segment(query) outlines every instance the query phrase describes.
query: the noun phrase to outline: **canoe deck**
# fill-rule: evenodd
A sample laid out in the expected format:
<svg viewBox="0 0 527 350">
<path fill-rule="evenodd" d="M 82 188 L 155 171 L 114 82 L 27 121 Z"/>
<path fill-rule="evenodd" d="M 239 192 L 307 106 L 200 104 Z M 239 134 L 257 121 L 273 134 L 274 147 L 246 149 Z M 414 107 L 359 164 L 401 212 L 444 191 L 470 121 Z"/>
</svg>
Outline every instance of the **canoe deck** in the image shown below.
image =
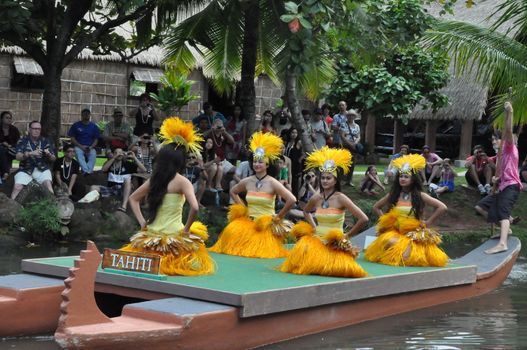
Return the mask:
<svg viewBox="0 0 527 350">
<path fill-rule="evenodd" d="M 357 261 L 368 273 L 369 277 L 356 279 L 282 273 L 276 270 L 284 259 L 259 259 L 238 257 L 211 253 L 212 258 L 217 262 L 217 271 L 214 275 L 192 277 L 170 276 L 165 280 L 160 280 L 124 275 L 99 269 L 96 276 L 96 284 L 149 291 L 177 297 L 183 297 L 238 307 L 240 317 L 250 317 L 323 305 L 384 296 L 402 293 L 474 283 L 477 279 L 477 267 L 467 260 L 464 264 L 452 263 L 443 268 L 417 267 L 396 267 L 373 263 L 366 261 L 360 255 Z M 23 272 L 66 278 L 77 257 L 60 257 L 56 258 L 30 259 L 22 262 Z"/>
</svg>

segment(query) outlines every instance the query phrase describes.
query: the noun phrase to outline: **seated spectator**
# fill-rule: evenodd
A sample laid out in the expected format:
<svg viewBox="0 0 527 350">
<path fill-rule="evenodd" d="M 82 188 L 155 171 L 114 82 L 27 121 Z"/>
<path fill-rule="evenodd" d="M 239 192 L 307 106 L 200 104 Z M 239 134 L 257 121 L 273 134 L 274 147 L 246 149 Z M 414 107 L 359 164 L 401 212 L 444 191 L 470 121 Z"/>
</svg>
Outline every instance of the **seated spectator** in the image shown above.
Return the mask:
<svg viewBox="0 0 527 350">
<path fill-rule="evenodd" d="M 20 138 L 20 133 L 18 129 L 12 124 L 13 118 L 12 113 L 8 111 L 3 111 L 0 115 L 1 130 L 0 137 L 0 181 L 3 180 L 5 181 L 9 175 L 11 169 L 12 163 L 16 156 L 16 145 Z"/>
<path fill-rule="evenodd" d="M 203 113 L 192 119 L 193 124 L 199 127 L 202 132 L 208 130 L 212 128 L 215 121 L 219 119 L 225 124 L 227 121 L 223 114 L 219 112 L 213 110 L 213 106 L 209 102 L 205 102 L 203 106 Z"/>
<path fill-rule="evenodd" d="M 109 197 L 113 196 L 122 199 L 121 206 L 117 209 L 123 212 L 126 212 L 127 204 L 131 191 L 132 186 L 131 181 L 132 174 L 138 172 L 146 172 L 145 168 L 132 151 L 125 153 L 122 149 L 118 148 L 113 151 L 113 157 L 107 160 L 102 167 L 102 171 L 108 173 L 108 182 L 107 186 L 101 186 L 95 185 L 91 186 L 90 191 L 96 191 L 100 193 L 101 197 Z"/>
<path fill-rule="evenodd" d="M 140 136 L 146 133 L 153 136 L 154 132 L 153 126 L 154 120 L 158 120 L 158 116 L 153 105 L 152 106 L 150 95 L 147 93 L 143 93 L 140 97 L 140 101 L 139 106 L 131 111 L 130 116 L 135 118 L 135 126 L 133 130 L 133 135 Z"/>
<path fill-rule="evenodd" d="M 384 184 L 386 185 L 389 183 L 393 182 L 393 180 L 397 174 L 397 170 L 393 165 L 393 161 L 398 158 L 409 153 L 409 146 L 407 145 L 401 145 L 399 153 L 396 153 L 390 156 L 390 162 L 388 166 L 384 171 L 385 176 L 384 179 Z"/>
<path fill-rule="evenodd" d="M 186 166 L 185 170 L 183 174 L 192 184 L 194 188 L 194 192 L 198 201 L 200 207 L 204 209 L 204 205 L 201 204 L 201 200 L 203 196 L 205 190 L 207 177 L 204 169 L 201 163 L 201 155 L 194 153 L 190 153 L 187 158 Z"/>
<path fill-rule="evenodd" d="M 453 192 L 455 188 L 454 180 L 457 175 L 456 171 L 452 167 L 451 162 L 449 158 L 445 158 L 442 162 L 440 173 L 440 181 L 438 185 L 430 184 L 430 192 L 433 197 L 437 197 L 442 194 L 449 192 Z"/>
<path fill-rule="evenodd" d="M 278 177 L 278 181 L 285 187 L 290 191 L 291 191 L 291 186 L 289 182 L 290 177 L 289 174 L 289 169 L 284 156 L 282 155 L 281 155 L 278 161 L 279 172 Z"/>
<path fill-rule="evenodd" d="M 476 145 L 473 150 L 473 155 L 468 157 L 466 160 L 465 166 L 467 169 L 465 176 L 467 184 L 478 189 L 481 195 L 485 195 L 490 193 L 492 188 L 491 181 L 495 173 L 495 164 L 493 160 L 486 155 L 482 145 Z"/>
<path fill-rule="evenodd" d="M 33 121 L 29 123 L 29 135 L 21 138 L 17 144 L 16 149 L 16 159 L 20 161 L 19 165 L 19 169 L 14 178 L 15 182 L 11 196 L 11 199 L 15 199 L 22 189 L 33 180 L 42 185 L 52 193 L 53 193 L 51 172 L 49 168 L 50 163 L 56 160 L 53 144 L 41 136 L 41 124 L 37 121 Z"/>
<path fill-rule="evenodd" d="M 83 190 L 76 181 L 77 177 L 80 172 L 80 164 L 74 159 L 75 149 L 72 144 L 68 144 L 63 147 L 64 152 L 64 156 L 55 160 L 53 167 L 54 178 L 56 186 L 65 190 L 72 200 L 77 200 L 83 197 Z"/>
<path fill-rule="evenodd" d="M 430 183 L 434 182 L 435 179 L 439 177 L 440 164 L 442 163 L 442 158 L 435 153 L 430 151 L 430 147 L 426 145 L 422 147 L 422 155 L 426 161 L 426 167 L 422 170 L 421 175 L 423 179 L 423 186 L 427 186 Z"/>
<path fill-rule="evenodd" d="M 520 180 L 522 181 L 523 185 L 523 190 L 526 191 L 527 191 L 527 156 L 526 156 L 522 163 L 522 164 L 519 171 L 520 171 Z"/>
<path fill-rule="evenodd" d="M 374 165 L 370 165 L 367 169 L 364 177 L 361 181 L 361 191 L 369 195 L 375 195 L 379 194 L 374 190 L 375 184 L 379 187 L 384 191 L 385 189 L 378 176 L 376 168 Z"/>
<path fill-rule="evenodd" d="M 119 149 L 127 150 L 132 143 L 132 130 L 129 124 L 123 121 L 123 117 L 124 115 L 121 109 L 115 108 L 112 116 L 113 120 L 107 123 L 104 129 L 103 134 L 103 138 L 105 142 L 108 156 L 112 149 L 121 148 Z"/>
<path fill-rule="evenodd" d="M 326 145 L 326 141 L 330 134 L 329 129 L 323 119 L 323 113 L 321 109 L 318 108 L 314 110 L 312 119 L 308 122 L 310 123 L 311 135 L 312 140 L 316 149 L 319 149 Z"/>
<path fill-rule="evenodd" d="M 76 156 L 82 171 L 85 174 L 92 174 L 96 161 L 96 152 L 95 147 L 97 144 L 100 135 L 98 126 L 94 123 L 90 121 L 91 113 L 89 109 L 86 108 L 81 111 L 81 120 L 73 124 L 69 130 L 67 135 L 71 137 L 71 142 L 74 143 Z"/>
<path fill-rule="evenodd" d="M 222 159 L 215 152 L 214 147 L 214 143 L 211 137 L 206 140 L 204 149 L 202 154 L 203 162 L 203 166 L 207 174 L 207 189 L 213 191 L 222 191 L 221 183 L 223 175 L 223 170 Z"/>
</svg>

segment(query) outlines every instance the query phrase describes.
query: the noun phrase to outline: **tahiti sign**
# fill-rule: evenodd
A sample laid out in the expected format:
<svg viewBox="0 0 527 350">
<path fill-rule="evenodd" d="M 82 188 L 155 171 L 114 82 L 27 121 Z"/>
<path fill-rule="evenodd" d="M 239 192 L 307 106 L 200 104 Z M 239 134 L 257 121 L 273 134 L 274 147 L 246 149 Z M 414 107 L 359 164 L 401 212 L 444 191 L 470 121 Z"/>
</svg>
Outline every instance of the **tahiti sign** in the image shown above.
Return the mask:
<svg viewBox="0 0 527 350">
<path fill-rule="evenodd" d="M 105 248 L 103 256 L 102 269 L 108 269 L 130 271 L 139 273 L 143 273 L 157 275 L 159 272 L 160 256 L 151 254 L 124 251 Z"/>
</svg>

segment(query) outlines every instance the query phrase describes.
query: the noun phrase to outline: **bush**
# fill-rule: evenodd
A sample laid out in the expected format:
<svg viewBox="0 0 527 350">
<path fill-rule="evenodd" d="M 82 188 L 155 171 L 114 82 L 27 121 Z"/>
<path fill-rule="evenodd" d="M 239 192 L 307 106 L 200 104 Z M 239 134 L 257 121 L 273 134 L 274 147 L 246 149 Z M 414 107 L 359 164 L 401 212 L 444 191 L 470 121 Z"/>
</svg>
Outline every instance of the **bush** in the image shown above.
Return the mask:
<svg viewBox="0 0 527 350">
<path fill-rule="evenodd" d="M 57 205 L 54 200 L 47 198 L 49 199 L 44 199 L 37 202 L 30 203 L 21 209 L 17 221 L 21 227 L 25 228 L 26 232 L 35 240 L 41 241 L 48 239 L 53 239 L 54 235 L 60 233 L 61 226 L 59 218 Z"/>
</svg>

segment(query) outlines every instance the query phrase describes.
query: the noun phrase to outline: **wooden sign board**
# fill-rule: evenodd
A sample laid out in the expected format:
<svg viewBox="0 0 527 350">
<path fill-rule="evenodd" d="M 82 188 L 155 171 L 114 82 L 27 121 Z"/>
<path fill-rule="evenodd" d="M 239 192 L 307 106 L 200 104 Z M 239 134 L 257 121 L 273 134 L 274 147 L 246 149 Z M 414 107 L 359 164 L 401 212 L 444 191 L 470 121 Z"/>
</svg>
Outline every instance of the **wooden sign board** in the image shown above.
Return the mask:
<svg viewBox="0 0 527 350">
<path fill-rule="evenodd" d="M 105 269 L 121 270 L 147 274 L 157 275 L 159 274 L 160 256 L 152 254 L 134 252 L 130 252 L 105 248 L 104 251 L 102 264 L 102 268 Z"/>
</svg>

